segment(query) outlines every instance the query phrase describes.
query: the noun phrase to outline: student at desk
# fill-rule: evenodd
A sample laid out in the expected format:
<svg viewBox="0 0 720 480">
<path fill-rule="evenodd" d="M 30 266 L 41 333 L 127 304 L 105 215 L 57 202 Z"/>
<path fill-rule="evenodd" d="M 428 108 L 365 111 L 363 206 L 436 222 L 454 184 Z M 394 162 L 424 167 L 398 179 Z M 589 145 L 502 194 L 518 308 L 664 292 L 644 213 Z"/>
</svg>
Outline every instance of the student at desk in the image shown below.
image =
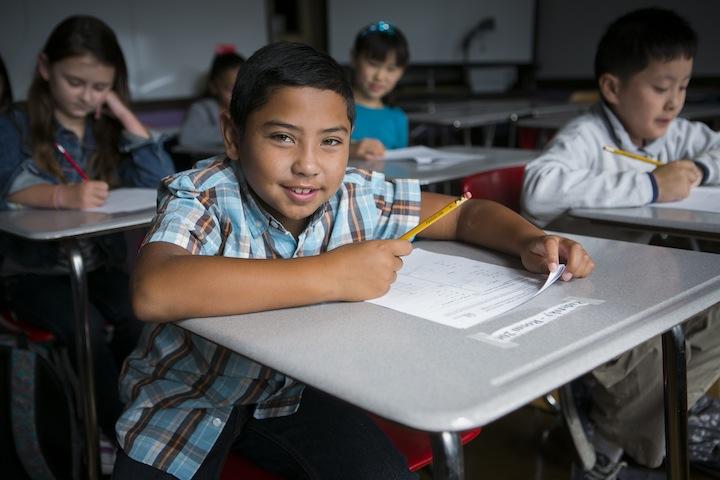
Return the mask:
<svg viewBox="0 0 720 480">
<path fill-rule="evenodd" d="M 408 119 L 401 109 L 385 105 L 384 100 L 392 91 L 402 76 L 409 61 L 409 49 L 404 34 L 395 26 L 384 21 L 380 21 L 367 26 L 358 33 L 351 54 L 353 74 L 353 90 L 356 108 L 356 123 L 351 137 L 350 156 L 357 159 L 370 160 L 382 157 L 386 149 L 402 148 L 408 146 Z"/>
<path fill-rule="evenodd" d="M 572 228 L 572 224 L 559 217 L 571 207 L 629 207 L 683 199 L 697 184 L 720 184 L 720 135 L 704 125 L 676 117 L 683 107 L 697 45 L 696 34 L 685 20 L 669 10 L 650 8 L 629 13 L 611 24 L 599 43 L 595 59 L 595 72 L 602 98 L 591 112 L 576 119 L 560 131 L 543 154 L 526 166 L 522 203 L 524 212 L 540 226 L 557 219 L 549 228 Z M 655 339 L 630 351 L 613 362 L 593 371 L 591 419 L 594 425 L 594 443 L 601 459 L 587 478 L 615 478 L 623 450 L 638 463 L 651 467 L 659 466 L 664 456 L 661 350 L 660 339 Z M 698 400 L 720 375 L 720 320 L 717 309 L 686 324 L 688 346 L 688 406 Z M 660 166 L 604 151 L 606 145 L 656 159 Z M 720 458 L 691 447 L 691 461 L 714 463 L 714 468 L 720 470 Z M 720 404 L 714 404 L 714 414 L 720 418 Z M 712 439 L 718 440 L 720 432 L 716 429 Z"/>
<path fill-rule="evenodd" d="M 277 43 L 259 49 L 244 65 L 235 84 L 229 113 L 223 114 L 222 122 L 227 159 L 210 159 L 164 181 L 157 218 L 140 252 L 133 284 L 133 305 L 139 318 L 151 322 L 137 348 L 127 360 L 121 385 L 128 407 L 116 426 L 121 447 L 114 475 L 124 479 L 217 478 L 227 453 L 234 448 L 264 468 L 294 478 L 339 479 L 386 479 L 415 478 L 386 438 L 362 412 L 187 331 L 172 322 L 186 318 L 246 313 L 333 301 L 360 301 L 381 296 L 388 290 L 412 245 L 398 238 L 453 198 L 421 191 L 416 180 L 387 181 L 381 173 L 346 168 L 354 113 L 353 94 L 341 67 L 330 57 L 303 44 Z M 595 267 L 582 246 L 568 239 L 547 235 L 510 210 L 492 202 L 470 200 L 422 232 L 428 238 L 465 240 L 520 256 L 526 268 L 539 273 L 554 269 L 560 260 L 568 264 L 565 280 L 586 275 Z"/>
<path fill-rule="evenodd" d="M 162 177 L 172 173 L 172 163 L 158 139 L 154 138 L 127 107 L 128 97 L 126 64 L 115 34 L 106 24 L 94 17 L 74 16 L 64 20 L 53 30 L 37 59 L 37 70 L 28 94 L 26 110 L 13 110 L 0 120 L 0 208 L 78 209 L 103 205 L 111 186 L 156 187 Z M 124 271 L 125 245 L 122 235 L 113 235 L 82 241 L 81 246 L 89 280 L 89 318 L 95 378 L 98 418 L 102 431 L 112 438 L 114 424 L 122 410 L 117 388 L 118 372 L 124 358 L 135 346 L 141 326 L 130 309 L 128 277 Z M 14 237 L 3 236 L 0 240 L 2 247 L 2 274 L 10 292 L 12 306 L 27 321 L 52 332 L 75 353 L 74 316 L 68 265 L 57 244 L 30 245 Z M 112 342 L 106 343 L 106 324 L 113 327 Z M 104 461 L 105 471 L 113 468 Z"/>
<path fill-rule="evenodd" d="M 204 98 L 193 103 L 189 109 L 180 131 L 179 138 L 180 145 L 192 147 L 218 147 L 222 145 L 222 137 L 220 127 L 220 112 L 226 110 L 229 106 L 233 86 L 238 73 L 245 59 L 235 52 L 232 46 L 222 45 L 217 49 L 208 74 L 207 86 Z"/>
</svg>

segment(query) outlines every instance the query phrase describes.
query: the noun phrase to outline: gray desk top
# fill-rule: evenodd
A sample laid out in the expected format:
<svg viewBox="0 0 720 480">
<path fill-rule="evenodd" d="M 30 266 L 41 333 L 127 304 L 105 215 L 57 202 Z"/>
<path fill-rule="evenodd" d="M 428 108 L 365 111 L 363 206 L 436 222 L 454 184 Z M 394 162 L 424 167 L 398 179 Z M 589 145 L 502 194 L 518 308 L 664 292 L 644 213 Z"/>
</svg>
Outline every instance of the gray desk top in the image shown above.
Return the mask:
<svg viewBox="0 0 720 480">
<path fill-rule="evenodd" d="M 520 119 L 517 123 L 518 127 L 536 128 L 547 129 L 552 129 L 556 130 L 561 128 L 570 121 L 584 112 L 579 110 L 577 111 L 556 113 L 529 118 Z"/>
<path fill-rule="evenodd" d="M 352 160 L 349 165 L 382 172 L 390 178 L 413 178 L 418 179 L 421 185 L 425 185 L 455 180 L 471 175 L 498 168 L 525 164 L 537 156 L 540 152 L 533 150 L 502 148 L 490 148 L 453 146 L 439 148 L 437 150 L 482 155 L 478 160 L 456 161 L 445 162 L 441 161 L 436 161 L 429 164 L 419 164 L 412 160 L 402 160 L 367 162 Z"/>
<path fill-rule="evenodd" d="M 582 113 L 587 107 L 583 109 L 571 110 L 567 110 L 546 114 L 541 114 L 531 118 L 524 118 L 519 120 L 517 124 L 520 127 L 553 129 L 558 130 L 571 120 Z M 720 116 L 720 104 L 700 104 L 686 104 L 679 116 L 691 120 L 693 120 L 716 117 Z"/>
<path fill-rule="evenodd" d="M 458 128 L 469 128 L 497 124 L 516 120 L 522 117 L 546 115 L 567 112 L 575 112 L 581 110 L 586 106 L 576 104 L 564 103 L 550 103 L 527 100 L 515 100 L 499 101 L 488 100 L 482 101 L 459 102 L 454 104 L 438 106 L 428 111 L 408 113 L 409 122 L 451 126 Z"/>
<path fill-rule="evenodd" d="M 486 424 L 582 374 L 720 301 L 720 255 L 700 253 L 578 236 L 597 262 L 596 272 L 589 278 L 556 285 L 522 306 L 490 321 L 465 330 L 448 327 L 368 303 L 333 303 L 237 316 L 186 320 L 179 325 L 355 405 L 402 424 L 428 431 L 455 431 Z M 606 303 L 585 306 L 515 339 L 516 347 L 502 348 L 469 337 L 481 332 L 490 333 L 555 306 L 572 297 L 596 299 Z M 517 266 L 516 260 L 454 242 L 417 242 L 420 248 L 470 257 L 502 265 Z"/>
<path fill-rule="evenodd" d="M 618 226 L 633 230 L 667 233 L 699 238 L 720 239 L 720 214 L 711 212 L 686 210 L 666 208 L 658 208 L 649 206 L 635 208 L 577 209 L 571 210 L 569 214 L 575 217 Z"/>
<path fill-rule="evenodd" d="M 24 210 L 4 211 L 0 212 L 0 230 L 9 233 L 33 240 L 59 240 L 70 237 L 99 235 L 148 225 L 151 221 L 155 213 L 155 209 L 150 209 L 132 212 L 124 212 L 111 214 L 73 210 L 23 209 Z"/>
</svg>

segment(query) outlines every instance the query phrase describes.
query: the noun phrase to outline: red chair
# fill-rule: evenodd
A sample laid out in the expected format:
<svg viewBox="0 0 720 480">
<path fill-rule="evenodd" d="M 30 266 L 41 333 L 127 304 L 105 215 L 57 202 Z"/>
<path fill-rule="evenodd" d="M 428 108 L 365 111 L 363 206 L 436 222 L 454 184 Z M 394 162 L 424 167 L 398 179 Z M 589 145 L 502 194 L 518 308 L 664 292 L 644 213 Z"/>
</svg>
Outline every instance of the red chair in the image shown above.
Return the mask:
<svg viewBox="0 0 720 480">
<path fill-rule="evenodd" d="M 405 457 L 410 471 L 416 471 L 432 463 L 432 453 L 429 434 L 393 423 L 375 416 L 371 416 L 373 420 L 388 437 L 395 446 Z M 231 453 L 227 459 L 220 480 L 248 479 L 253 480 L 283 480 L 283 477 L 265 471 L 256 466 L 239 454 Z M 469 442 L 479 434 L 482 429 L 478 428 L 461 433 L 461 441 L 463 445 Z"/>
<path fill-rule="evenodd" d="M 461 184 L 461 188 L 463 192 L 470 192 L 473 198 L 486 199 L 496 201 L 519 213 L 524 170 L 524 165 L 500 168 L 480 173 L 462 179 Z"/>
</svg>

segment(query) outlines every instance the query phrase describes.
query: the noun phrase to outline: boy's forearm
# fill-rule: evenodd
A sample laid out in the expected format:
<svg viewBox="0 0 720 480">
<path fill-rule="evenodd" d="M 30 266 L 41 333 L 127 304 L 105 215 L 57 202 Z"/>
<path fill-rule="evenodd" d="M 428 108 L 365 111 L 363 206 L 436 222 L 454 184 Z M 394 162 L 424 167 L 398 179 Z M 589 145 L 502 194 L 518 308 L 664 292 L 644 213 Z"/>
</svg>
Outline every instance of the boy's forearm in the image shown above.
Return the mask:
<svg viewBox="0 0 720 480">
<path fill-rule="evenodd" d="M 139 319 L 147 321 L 164 322 L 196 317 L 230 315 L 312 304 L 332 300 L 336 296 L 334 290 L 335 283 L 327 278 L 329 270 L 324 258 L 320 256 L 290 259 L 271 259 L 263 260 L 187 255 L 145 256 L 141 253 L 132 283 L 133 307 Z"/>
<path fill-rule="evenodd" d="M 482 200 L 477 200 L 466 203 L 459 216 L 456 235 L 459 240 L 519 256 L 524 246 L 530 238 L 545 235 L 544 231 L 536 227 L 512 210 L 494 202 Z"/>
</svg>

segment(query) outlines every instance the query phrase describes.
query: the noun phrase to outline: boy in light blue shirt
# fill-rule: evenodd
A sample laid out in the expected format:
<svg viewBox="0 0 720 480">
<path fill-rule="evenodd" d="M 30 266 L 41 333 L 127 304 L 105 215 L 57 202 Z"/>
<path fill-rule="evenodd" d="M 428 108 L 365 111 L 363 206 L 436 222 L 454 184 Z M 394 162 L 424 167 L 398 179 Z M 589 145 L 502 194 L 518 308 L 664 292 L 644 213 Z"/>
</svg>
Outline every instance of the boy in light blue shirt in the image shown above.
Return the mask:
<svg viewBox="0 0 720 480">
<path fill-rule="evenodd" d="M 346 168 L 354 111 L 352 92 L 340 66 L 329 57 L 305 45 L 280 43 L 263 47 L 246 62 L 235 83 L 230 109 L 222 121 L 227 158 L 212 159 L 166 180 L 161 190 L 158 215 L 140 253 L 133 283 L 133 305 L 139 319 L 149 322 L 137 348 L 126 362 L 120 386 L 128 407 L 116 425 L 120 447 L 114 476 L 134 479 L 217 478 L 231 448 L 266 469 L 290 478 L 362 480 L 418 478 L 407 470 L 406 462 L 364 412 L 331 398 L 286 376 L 183 329 L 172 322 L 187 318 L 246 313 L 335 301 L 363 301 L 385 294 L 413 245 L 399 237 L 453 198 L 420 191 L 417 180 L 388 180 L 380 173 Z M 527 269 L 538 272 L 554 270 L 561 261 L 568 265 L 564 280 L 589 274 L 595 265 L 579 243 L 546 234 L 510 210 L 492 202 L 471 200 L 425 230 L 423 236 L 438 239 L 458 239 L 519 255 Z"/>
</svg>

